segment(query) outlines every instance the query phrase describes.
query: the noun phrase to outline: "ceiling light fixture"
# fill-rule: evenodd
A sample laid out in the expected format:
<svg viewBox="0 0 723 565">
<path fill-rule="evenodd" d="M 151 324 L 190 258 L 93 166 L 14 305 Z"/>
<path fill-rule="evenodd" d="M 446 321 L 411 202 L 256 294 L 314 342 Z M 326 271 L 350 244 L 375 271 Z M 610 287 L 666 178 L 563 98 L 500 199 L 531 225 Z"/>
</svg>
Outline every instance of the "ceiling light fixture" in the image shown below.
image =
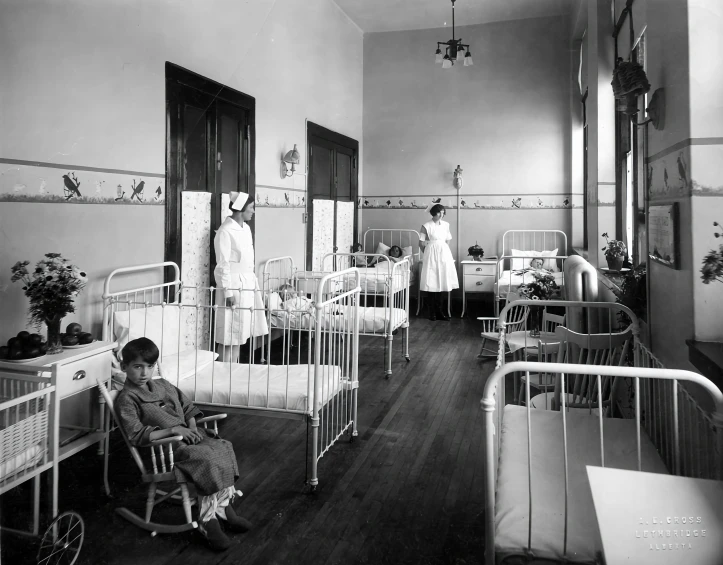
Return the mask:
<svg viewBox="0 0 723 565">
<path fill-rule="evenodd" d="M 455 17 L 454 13 L 455 5 L 455 0 L 451 0 L 453 13 L 453 38 L 445 42 L 437 42 L 438 47 L 435 53 L 435 62 L 442 63 L 442 69 L 450 68 L 454 65 L 455 61 L 463 61 L 463 66 L 472 66 L 473 63 L 468 44 L 463 44 L 461 39 L 455 39 Z M 442 54 L 441 45 L 446 45 L 444 57 Z"/>
</svg>

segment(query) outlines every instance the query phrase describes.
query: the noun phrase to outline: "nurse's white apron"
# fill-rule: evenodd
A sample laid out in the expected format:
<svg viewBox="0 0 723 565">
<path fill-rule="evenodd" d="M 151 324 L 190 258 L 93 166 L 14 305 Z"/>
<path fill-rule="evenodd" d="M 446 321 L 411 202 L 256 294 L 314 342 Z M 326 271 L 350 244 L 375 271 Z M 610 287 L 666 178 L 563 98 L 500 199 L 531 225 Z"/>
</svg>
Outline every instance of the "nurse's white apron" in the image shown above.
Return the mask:
<svg viewBox="0 0 723 565">
<path fill-rule="evenodd" d="M 447 292 L 459 288 L 458 279 L 453 257 L 447 241 L 452 240 L 448 222 L 442 221 L 438 225 L 431 221 L 424 224 L 427 234 L 427 244 L 424 251 L 420 281 L 420 290 L 428 292 Z"/>
</svg>

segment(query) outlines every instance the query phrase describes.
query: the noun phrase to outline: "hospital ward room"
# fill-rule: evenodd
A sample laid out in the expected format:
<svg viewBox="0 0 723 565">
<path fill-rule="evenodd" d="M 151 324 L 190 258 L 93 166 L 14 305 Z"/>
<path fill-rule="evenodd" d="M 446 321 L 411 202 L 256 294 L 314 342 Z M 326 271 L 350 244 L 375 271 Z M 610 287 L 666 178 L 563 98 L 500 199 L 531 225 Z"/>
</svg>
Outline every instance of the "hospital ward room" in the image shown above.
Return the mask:
<svg viewBox="0 0 723 565">
<path fill-rule="evenodd" d="M 720 0 L 106 0 L 0 0 L 0 453 L 0 565 L 723 565 L 723 59 L 719 56 L 723 14 Z"/>
</svg>

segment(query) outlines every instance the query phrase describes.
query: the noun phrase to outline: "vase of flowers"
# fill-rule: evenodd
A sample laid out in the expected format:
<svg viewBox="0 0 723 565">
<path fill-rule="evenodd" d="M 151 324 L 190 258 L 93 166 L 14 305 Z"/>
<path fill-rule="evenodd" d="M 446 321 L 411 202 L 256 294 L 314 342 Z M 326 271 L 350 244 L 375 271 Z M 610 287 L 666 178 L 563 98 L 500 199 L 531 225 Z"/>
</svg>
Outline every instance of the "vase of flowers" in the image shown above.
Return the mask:
<svg viewBox="0 0 723 565">
<path fill-rule="evenodd" d="M 701 277 L 704 284 L 709 284 L 714 281 L 723 282 L 723 245 L 721 245 L 718 250 L 712 250 L 705 256 L 701 270 Z M 717 238 L 723 236 L 723 234 L 718 232 L 714 232 L 714 236 Z M 721 225 L 717 222 L 713 222 L 714 227 L 721 227 Z"/>
<path fill-rule="evenodd" d="M 608 234 L 603 232 L 602 236 L 606 239 L 606 247 L 602 248 L 605 253 L 605 257 L 607 261 L 609 269 L 613 271 L 621 271 L 627 251 L 625 244 L 621 241 L 608 238 Z"/>
<path fill-rule="evenodd" d="M 29 319 L 31 324 L 38 327 L 42 324 L 47 325 L 47 354 L 54 354 L 62 351 L 61 336 L 60 328 L 63 317 L 75 311 L 73 301 L 87 283 L 87 275 L 76 266 L 72 264 L 58 253 L 49 253 L 37 263 L 35 268 L 32 272 L 28 270 L 29 261 L 17 262 L 12 268 L 12 282 L 20 281 L 24 284 L 23 289 L 30 302 L 29 313 Z"/>
<path fill-rule="evenodd" d="M 560 288 L 555 281 L 554 276 L 550 274 L 546 274 L 532 271 L 532 275 L 535 279 L 528 283 L 523 284 L 518 287 L 518 293 L 523 300 L 550 300 L 558 293 Z M 530 306 L 529 320 L 531 329 L 531 336 L 535 337 L 539 336 L 542 324 L 543 306 Z"/>
</svg>

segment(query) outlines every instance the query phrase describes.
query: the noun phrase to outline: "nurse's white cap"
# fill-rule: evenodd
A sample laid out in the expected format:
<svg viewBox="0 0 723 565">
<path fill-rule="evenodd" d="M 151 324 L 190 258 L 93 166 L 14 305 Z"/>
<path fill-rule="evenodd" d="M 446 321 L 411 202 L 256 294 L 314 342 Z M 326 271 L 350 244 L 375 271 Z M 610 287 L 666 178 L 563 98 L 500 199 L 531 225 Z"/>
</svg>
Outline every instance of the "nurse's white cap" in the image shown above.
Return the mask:
<svg viewBox="0 0 723 565">
<path fill-rule="evenodd" d="M 246 203 L 248 199 L 249 195 L 247 193 L 235 192 L 230 192 L 229 194 L 230 200 L 232 204 L 231 208 L 234 210 L 241 211 Z"/>
</svg>

